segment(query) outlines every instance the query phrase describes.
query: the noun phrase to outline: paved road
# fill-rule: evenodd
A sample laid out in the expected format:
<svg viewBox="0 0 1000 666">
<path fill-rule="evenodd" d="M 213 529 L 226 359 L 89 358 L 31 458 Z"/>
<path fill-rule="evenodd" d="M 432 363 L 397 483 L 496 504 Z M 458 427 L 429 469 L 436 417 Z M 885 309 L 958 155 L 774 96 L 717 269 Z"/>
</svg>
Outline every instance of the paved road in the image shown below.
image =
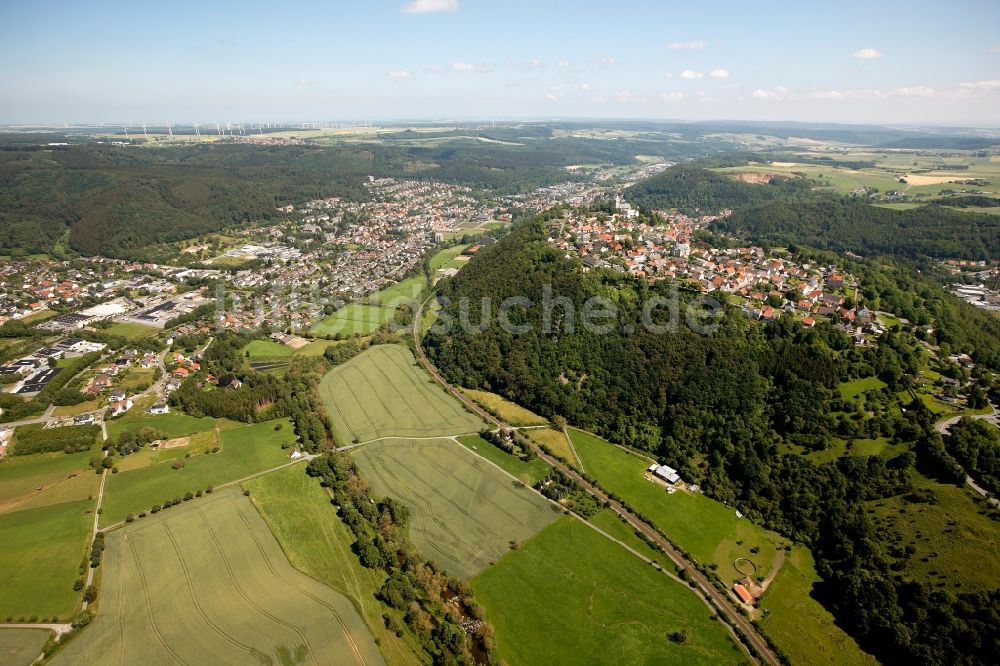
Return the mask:
<svg viewBox="0 0 1000 666">
<path fill-rule="evenodd" d="M 1000 428 L 1000 413 L 995 405 L 991 404 L 992 412 L 987 414 L 970 415 L 967 417 L 978 420 L 985 420 Z M 941 421 L 935 425 L 935 429 L 942 434 L 946 434 L 954 424 L 964 417 L 960 415 Z"/>
<path fill-rule="evenodd" d="M 530 444 L 535 454 L 550 466 L 573 479 L 578 485 L 625 520 L 632 528 L 640 532 L 657 545 L 696 585 L 704 596 L 712 600 L 713 604 L 719 612 L 723 613 L 753 647 L 764 662 L 777 666 L 780 661 L 750 622 L 729 603 L 728 597 L 717 589 L 664 538 L 653 527 L 634 516 L 621 505 L 582 477 L 573 469 Z M 461 392 L 447 382 L 428 359 L 423 349 L 420 337 L 420 328 L 424 309 L 431 296 L 419 306 L 414 319 L 413 336 L 418 361 L 431 375 L 440 384 L 452 395 L 487 422 L 499 427 L 512 427 L 486 412 Z"/>
</svg>

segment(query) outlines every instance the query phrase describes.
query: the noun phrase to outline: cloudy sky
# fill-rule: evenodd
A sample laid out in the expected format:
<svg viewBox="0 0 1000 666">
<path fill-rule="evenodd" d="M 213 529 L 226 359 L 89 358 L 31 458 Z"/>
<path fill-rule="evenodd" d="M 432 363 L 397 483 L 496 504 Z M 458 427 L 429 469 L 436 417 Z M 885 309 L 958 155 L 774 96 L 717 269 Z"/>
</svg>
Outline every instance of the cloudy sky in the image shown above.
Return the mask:
<svg viewBox="0 0 1000 666">
<path fill-rule="evenodd" d="M 651 118 L 674 119 L 756 119 L 1000 126 L 1000 1 L 877 2 L 767 2 L 668 2 L 660 0 L 327 0 L 323 2 L 174 2 L 164 3 L 3 0 L 0 4 L 0 122 L 156 122 L 373 119 Z"/>
</svg>

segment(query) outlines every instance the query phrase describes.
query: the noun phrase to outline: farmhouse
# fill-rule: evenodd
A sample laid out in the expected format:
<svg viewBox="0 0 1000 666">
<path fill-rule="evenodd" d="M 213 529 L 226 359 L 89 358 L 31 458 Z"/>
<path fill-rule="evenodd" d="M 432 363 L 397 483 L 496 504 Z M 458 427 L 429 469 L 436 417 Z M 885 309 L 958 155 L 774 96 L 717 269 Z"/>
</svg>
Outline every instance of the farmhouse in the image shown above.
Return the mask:
<svg viewBox="0 0 1000 666">
<path fill-rule="evenodd" d="M 658 466 L 653 472 L 656 476 L 668 483 L 673 484 L 680 480 L 680 477 L 676 470 L 668 466 L 664 465 L 662 466 Z"/>
<path fill-rule="evenodd" d="M 754 598 L 743 584 L 738 583 L 733 586 L 733 590 L 743 603 L 749 604 L 754 602 Z"/>
</svg>

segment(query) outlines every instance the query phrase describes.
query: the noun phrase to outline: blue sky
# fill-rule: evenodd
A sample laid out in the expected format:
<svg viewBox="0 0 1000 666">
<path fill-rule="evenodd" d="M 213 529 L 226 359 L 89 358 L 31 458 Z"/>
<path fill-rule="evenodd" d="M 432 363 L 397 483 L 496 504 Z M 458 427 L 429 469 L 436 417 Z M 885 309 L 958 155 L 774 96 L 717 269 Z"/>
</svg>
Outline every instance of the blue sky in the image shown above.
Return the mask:
<svg viewBox="0 0 1000 666">
<path fill-rule="evenodd" d="M 605 118 L 756 119 L 1000 126 L 1000 2 L 988 0 L 957 2 L 805 2 L 667 2 L 565 0 L 392 0 L 304 2 L 61 2 L 5 0 L 0 4 L 0 122 L 187 122 L 334 119 Z"/>
</svg>

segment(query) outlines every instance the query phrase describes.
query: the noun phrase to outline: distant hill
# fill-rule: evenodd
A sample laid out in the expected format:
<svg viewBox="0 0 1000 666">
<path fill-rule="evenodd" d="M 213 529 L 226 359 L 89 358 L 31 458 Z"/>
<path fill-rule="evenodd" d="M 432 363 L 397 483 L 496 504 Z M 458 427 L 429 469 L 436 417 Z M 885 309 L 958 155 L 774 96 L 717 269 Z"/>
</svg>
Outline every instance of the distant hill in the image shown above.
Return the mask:
<svg viewBox="0 0 1000 666">
<path fill-rule="evenodd" d="M 839 252 L 850 251 L 864 255 L 886 254 L 907 258 L 926 256 L 938 258 L 963 258 L 981 260 L 1000 258 L 1000 217 L 952 210 L 937 206 L 928 206 L 907 210 L 895 210 L 846 199 L 792 203 L 774 201 L 738 210 L 729 217 L 714 224 L 715 228 L 774 245 L 798 244 Z"/>
<path fill-rule="evenodd" d="M 736 209 L 781 198 L 786 200 L 812 196 L 811 182 L 801 179 L 773 179 L 764 183 L 752 183 L 743 181 L 702 168 L 688 165 L 678 165 L 629 187 L 625 192 L 627 200 L 643 209 L 666 209 L 675 208 L 690 215 L 696 212 L 713 213 L 723 209 Z"/>
</svg>

